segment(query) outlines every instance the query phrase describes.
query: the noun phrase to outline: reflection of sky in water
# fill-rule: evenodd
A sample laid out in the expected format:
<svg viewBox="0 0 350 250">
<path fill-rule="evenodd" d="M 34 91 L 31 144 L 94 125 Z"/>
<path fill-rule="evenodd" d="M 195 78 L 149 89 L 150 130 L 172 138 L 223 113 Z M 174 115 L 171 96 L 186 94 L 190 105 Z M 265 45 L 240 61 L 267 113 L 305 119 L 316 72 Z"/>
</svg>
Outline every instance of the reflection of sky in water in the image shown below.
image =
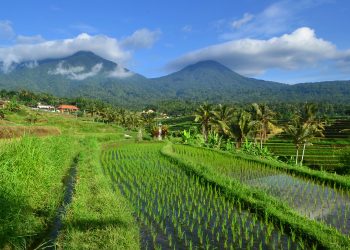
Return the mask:
<svg viewBox="0 0 350 250">
<path fill-rule="evenodd" d="M 349 218 L 350 214 L 350 196 L 348 191 L 344 192 L 339 191 L 327 186 L 323 186 L 310 181 L 305 180 L 285 174 L 280 174 L 247 180 L 244 181 L 246 184 L 260 188 L 264 190 L 268 193 L 286 202 L 292 207 L 302 214 L 312 219 L 320 220 L 332 225 L 344 233 L 348 234 L 350 231 L 350 222 Z"/>
</svg>

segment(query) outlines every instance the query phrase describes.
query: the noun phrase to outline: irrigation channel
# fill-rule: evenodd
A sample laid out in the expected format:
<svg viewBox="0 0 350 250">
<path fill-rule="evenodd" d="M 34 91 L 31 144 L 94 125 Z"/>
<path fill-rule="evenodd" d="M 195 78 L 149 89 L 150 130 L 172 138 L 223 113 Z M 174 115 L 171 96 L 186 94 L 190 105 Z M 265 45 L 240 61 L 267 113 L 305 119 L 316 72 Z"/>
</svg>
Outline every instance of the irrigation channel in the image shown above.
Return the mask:
<svg viewBox="0 0 350 250">
<path fill-rule="evenodd" d="M 336 228 L 344 234 L 350 236 L 350 191 L 338 188 L 328 186 L 324 183 L 318 183 L 309 179 L 287 174 L 286 172 L 255 162 L 224 155 L 205 149 L 196 148 L 180 145 L 173 145 L 175 152 L 188 161 L 201 161 L 201 163 L 224 176 L 236 179 L 250 186 L 258 188 L 263 190 L 267 193 L 285 202 L 302 215 L 325 223 Z"/>
<path fill-rule="evenodd" d="M 119 188 L 123 194 L 133 206 L 136 219 L 140 223 L 141 233 L 141 243 L 142 249 L 294 249 L 315 248 L 318 246 L 308 246 L 304 240 L 299 238 L 294 234 L 288 235 L 282 229 L 263 219 L 248 209 L 244 209 L 241 203 L 237 200 L 228 200 L 213 186 L 203 181 L 197 176 L 187 174 L 178 166 L 163 158 L 159 152 L 163 144 L 134 144 L 122 146 L 116 149 L 105 151 L 101 158 L 105 173 L 111 177 L 114 183 L 114 188 Z"/>
</svg>

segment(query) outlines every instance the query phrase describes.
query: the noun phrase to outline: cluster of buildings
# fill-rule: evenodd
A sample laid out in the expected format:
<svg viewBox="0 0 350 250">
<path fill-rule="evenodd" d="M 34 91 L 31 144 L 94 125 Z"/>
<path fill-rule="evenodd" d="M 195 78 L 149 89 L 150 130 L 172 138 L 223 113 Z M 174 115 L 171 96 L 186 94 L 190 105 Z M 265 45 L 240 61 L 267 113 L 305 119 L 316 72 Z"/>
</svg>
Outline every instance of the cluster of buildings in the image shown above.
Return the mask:
<svg viewBox="0 0 350 250">
<path fill-rule="evenodd" d="M 34 110 L 51 112 L 70 113 L 74 113 L 80 110 L 79 109 L 79 108 L 73 105 L 71 105 L 63 104 L 58 106 L 46 105 L 39 103 L 38 102 L 37 106 L 32 108 Z M 0 100 L 0 109 L 2 109 L 6 108 L 6 105 L 11 101 L 5 100 Z"/>
<path fill-rule="evenodd" d="M 144 110 L 140 113 L 150 115 L 154 114 L 155 115 L 156 113 L 157 112 L 151 109 L 147 110 Z M 160 117 L 164 119 L 168 119 L 170 117 L 165 113 L 161 113 L 157 115 L 161 116 Z"/>
<path fill-rule="evenodd" d="M 71 105 L 63 104 L 56 107 L 51 105 L 44 105 L 40 103 L 39 102 L 37 106 L 32 109 L 37 110 L 52 112 L 70 113 L 78 112 L 79 108 L 73 105 Z"/>
</svg>

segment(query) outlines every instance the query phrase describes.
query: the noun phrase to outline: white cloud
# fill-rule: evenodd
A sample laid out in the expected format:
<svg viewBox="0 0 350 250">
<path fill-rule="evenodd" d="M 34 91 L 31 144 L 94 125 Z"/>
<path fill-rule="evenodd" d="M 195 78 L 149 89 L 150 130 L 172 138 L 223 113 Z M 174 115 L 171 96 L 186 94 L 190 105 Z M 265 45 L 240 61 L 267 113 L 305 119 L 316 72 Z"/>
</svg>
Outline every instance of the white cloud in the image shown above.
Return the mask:
<svg viewBox="0 0 350 250">
<path fill-rule="evenodd" d="M 245 13 L 243 17 L 241 19 L 233 21 L 232 23 L 232 27 L 236 29 L 238 29 L 243 25 L 247 23 L 253 19 L 254 17 L 255 16 L 249 13 Z"/>
<path fill-rule="evenodd" d="M 0 39 L 8 40 L 13 38 L 15 35 L 15 33 L 12 27 L 12 23 L 10 21 L 6 20 L 0 20 Z"/>
<path fill-rule="evenodd" d="M 79 51 L 90 51 L 108 60 L 118 63 L 125 64 L 131 57 L 131 52 L 123 48 L 117 39 L 103 35 L 95 35 L 93 36 L 83 33 L 71 39 L 58 40 L 54 40 L 33 44 L 17 44 L 13 46 L 0 48 L 0 59 L 3 63 L 3 71 L 6 72 L 10 71 L 12 63 L 19 63 L 29 61 L 36 61 L 49 58 L 62 58 L 73 54 Z"/>
<path fill-rule="evenodd" d="M 155 42 L 159 39 L 161 32 L 159 29 L 152 31 L 148 29 L 144 28 L 142 29 L 136 30 L 133 34 L 125 38 L 121 41 L 121 45 L 126 48 L 133 49 L 147 48 L 151 48 Z"/>
<path fill-rule="evenodd" d="M 245 39 L 235 40 L 203 48 L 189 53 L 175 60 L 168 65 L 168 69 L 177 70 L 189 64 L 204 60 L 215 60 L 227 66 L 238 73 L 250 76 L 255 76 L 263 73 L 269 69 L 276 68 L 288 70 L 313 66 L 322 61 L 329 60 L 337 61 L 343 57 L 343 53 L 337 50 L 333 44 L 320 38 L 316 37 L 314 30 L 307 27 L 303 27 L 298 29 L 291 33 L 265 40 L 251 39 Z"/>
<path fill-rule="evenodd" d="M 186 33 L 188 33 L 192 32 L 192 26 L 190 25 L 185 25 L 184 28 L 183 26 L 181 30 Z"/>
<path fill-rule="evenodd" d="M 16 38 L 16 42 L 20 44 L 30 44 L 43 42 L 46 40 L 40 35 L 28 36 L 18 35 Z"/>
<path fill-rule="evenodd" d="M 120 78 L 124 78 L 132 76 L 134 74 L 130 71 L 128 71 L 124 68 L 119 65 L 118 64 L 114 71 L 110 72 L 108 76 L 111 77 Z"/>
<path fill-rule="evenodd" d="M 259 13 L 251 14 L 246 13 L 241 20 L 231 23 L 231 28 L 234 28 L 234 32 L 230 31 L 222 34 L 220 38 L 225 40 L 229 40 L 241 38 L 254 37 L 270 37 L 274 35 L 278 35 L 295 29 L 300 21 L 300 14 L 318 6 L 319 5 L 330 2 L 327 0 L 299 0 L 297 3 L 292 0 L 280 0 L 268 6 Z"/>
<path fill-rule="evenodd" d="M 86 72 L 83 71 L 85 71 L 85 67 L 81 66 L 75 66 L 75 67 L 68 65 L 66 68 L 64 65 L 64 61 L 61 61 L 54 70 L 49 70 L 48 73 L 54 75 L 63 75 L 73 80 L 83 80 L 89 77 L 92 77 L 96 75 L 101 71 L 103 67 L 103 63 L 99 63 L 93 66 L 90 71 Z"/>
</svg>

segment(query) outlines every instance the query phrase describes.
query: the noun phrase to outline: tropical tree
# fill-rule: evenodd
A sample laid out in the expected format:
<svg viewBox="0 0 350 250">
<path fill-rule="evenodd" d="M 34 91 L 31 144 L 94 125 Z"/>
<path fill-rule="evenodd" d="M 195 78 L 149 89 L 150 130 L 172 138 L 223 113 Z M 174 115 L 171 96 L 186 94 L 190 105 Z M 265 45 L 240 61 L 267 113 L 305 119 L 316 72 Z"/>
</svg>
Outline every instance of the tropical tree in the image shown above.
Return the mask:
<svg viewBox="0 0 350 250">
<path fill-rule="evenodd" d="M 106 108 L 105 113 L 106 111 L 106 119 L 107 123 L 113 123 L 117 121 L 117 113 L 115 109 L 111 108 Z"/>
<path fill-rule="evenodd" d="M 229 125 L 229 129 L 228 132 L 229 136 L 236 139 L 236 148 L 240 148 L 242 144 L 250 132 L 252 131 L 251 114 L 246 111 L 242 110 L 237 114 L 237 116 L 231 122 Z"/>
<path fill-rule="evenodd" d="M 253 110 L 253 120 L 252 124 L 255 128 L 257 133 L 259 134 L 260 142 L 260 147 L 262 150 L 263 142 L 266 142 L 268 133 L 269 131 L 269 127 L 274 123 L 273 119 L 275 115 L 275 113 L 265 104 L 260 104 L 254 103 L 252 104 Z"/>
<path fill-rule="evenodd" d="M 141 119 L 143 123 L 147 126 L 148 131 L 151 131 L 152 126 L 155 122 L 156 114 L 155 112 L 142 112 L 141 115 Z"/>
<path fill-rule="evenodd" d="M 127 115 L 126 119 L 127 123 L 127 127 L 130 129 L 134 129 L 138 127 L 142 124 L 142 121 L 140 115 L 136 112 L 129 112 Z"/>
<path fill-rule="evenodd" d="M 301 157 L 300 165 L 302 165 L 304 157 L 305 152 L 305 148 L 307 144 L 311 144 L 309 142 L 317 136 L 324 137 L 323 132 L 325 128 L 325 122 L 317 117 L 317 108 L 316 104 L 312 103 L 306 103 L 303 108 L 300 114 L 300 118 L 301 120 L 304 124 L 308 124 L 310 132 L 310 136 L 309 141 L 305 141 L 303 144 L 302 159 Z"/>
<path fill-rule="evenodd" d="M 227 135 L 228 133 L 229 127 L 228 125 L 234 117 L 234 108 L 232 108 L 226 105 L 223 105 L 219 104 L 217 108 L 215 110 L 211 111 L 212 115 L 212 123 L 214 127 L 219 134 L 220 135 Z"/>
<path fill-rule="evenodd" d="M 291 137 L 292 139 L 292 141 L 296 148 L 296 158 L 295 163 L 297 166 L 298 162 L 299 154 L 299 150 L 302 144 L 309 135 L 308 127 L 296 120 L 293 120 L 295 121 L 291 124 L 286 125 L 284 128 L 285 133 Z"/>
<path fill-rule="evenodd" d="M 316 118 L 316 106 L 313 104 L 306 104 L 301 111 L 295 114 L 291 124 L 286 125 L 284 129 L 287 135 L 291 136 L 291 137 L 296 148 L 296 165 L 298 165 L 299 151 L 300 147 L 303 146 L 301 158 L 299 164 L 302 165 L 304 158 L 306 145 L 310 145 L 312 140 L 317 136 L 324 136 L 323 133 L 324 127 L 324 123 Z"/>
<path fill-rule="evenodd" d="M 118 120 L 119 124 L 125 127 L 126 127 L 127 123 L 127 116 L 128 114 L 126 109 L 120 108 L 117 113 L 118 113 Z"/>
<path fill-rule="evenodd" d="M 212 105 L 207 103 L 202 104 L 204 105 L 200 105 L 200 107 L 196 110 L 195 117 L 195 121 L 200 123 L 202 132 L 205 142 L 206 144 L 208 141 L 208 135 L 211 124 L 213 118 L 212 109 Z"/>
<path fill-rule="evenodd" d="M 312 103 L 306 103 L 301 110 L 296 114 L 299 115 L 299 119 L 304 123 L 314 123 L 316 120 L 317 107 L 316 104 Z"/>
<path fill-rule="evenodd" d="M 91 117 L 95 117 L 93 116 L 98 112 L 98 108 L 96 104 L 97 103 L 92 102 L 88 104 L 87 107 L 87 113 L 90 114 Z"/>
</svg>

